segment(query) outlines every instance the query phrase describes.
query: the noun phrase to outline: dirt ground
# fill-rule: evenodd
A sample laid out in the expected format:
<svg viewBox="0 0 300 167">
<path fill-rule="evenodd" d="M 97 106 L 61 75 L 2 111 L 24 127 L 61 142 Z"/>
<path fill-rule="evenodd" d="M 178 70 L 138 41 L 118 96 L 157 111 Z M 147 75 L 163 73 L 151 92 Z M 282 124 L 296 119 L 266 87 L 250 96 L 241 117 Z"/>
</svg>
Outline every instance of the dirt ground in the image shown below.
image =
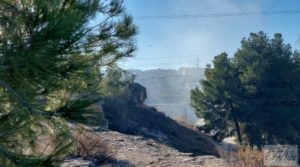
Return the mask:
<svg viewBox="0 0 300 167">
<path fill-rule="evenodd" d="M 135 136 L 127 135 L 117 132 L 113 131 L 105 131 L 103 132 L 97 132 L 101 137 L 103 141 L 107 142 L 110 146 L 116 153 L 116 162 L 105 166 L 109 167 L 227 167 L 223 160 L 212 156 L 193 156 L 189 153 L 183 153 L 178 151 L 163 144 L 161 144 L 151 139 L 147 139 L 143 137 L 139 136 Z M 65 163 L 62 167 L 71 167 L 80 166 L 84 167 L 95 166 L 89 162 L 81 160 L 72 160 Z"/>
</svg>

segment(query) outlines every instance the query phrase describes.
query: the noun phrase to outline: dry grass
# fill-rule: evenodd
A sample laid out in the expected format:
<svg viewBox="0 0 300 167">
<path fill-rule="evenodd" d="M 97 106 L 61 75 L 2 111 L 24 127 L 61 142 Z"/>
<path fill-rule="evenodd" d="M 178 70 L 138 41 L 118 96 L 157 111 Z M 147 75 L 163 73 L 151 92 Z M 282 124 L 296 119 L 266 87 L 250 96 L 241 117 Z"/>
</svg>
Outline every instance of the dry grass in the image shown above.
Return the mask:
<svg viewBox="0 0 300 167">
<path fill-rule="evenodd" d="M 76 144 L 73 154 L 75 156 L 83 158 L 85 160 L 89 160 L 97 164 L 109 163 L 114 161 L 115 153 L 111 147 L 105 142 L 103 141 L 99 135 L 85 131 L 83 128 L 79 128 L 76 132 L 75 134 L 75 138 Z"/>
<path fill-rule="evenodd" d="M 222 153 L 222 157 L 223 157 L 230 167 L 264 167 L 263 157 L 263 153 L 262 151 L 257 149 L 250 146 L 241 146 L 236 149 L 236 151 L 234 151 L 226 152 Z"/>
</svg>

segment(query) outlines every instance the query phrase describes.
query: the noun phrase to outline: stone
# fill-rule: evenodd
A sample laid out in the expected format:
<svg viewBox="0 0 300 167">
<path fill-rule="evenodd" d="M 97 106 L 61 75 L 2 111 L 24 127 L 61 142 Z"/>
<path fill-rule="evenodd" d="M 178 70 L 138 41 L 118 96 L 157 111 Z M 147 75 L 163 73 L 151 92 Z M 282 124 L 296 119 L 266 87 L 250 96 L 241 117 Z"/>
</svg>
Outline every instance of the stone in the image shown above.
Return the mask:
<svg viewBox="0 0 300 167">
<path fill-rule="evenodd" d="M 147 98 L 147 92 L 145 87 L 138 83 L 133 82 L 129 84 L 128 101 L 131 104 L 137 105 L 139 106 L 144 104 L 144 103 Z"/>
</svg>

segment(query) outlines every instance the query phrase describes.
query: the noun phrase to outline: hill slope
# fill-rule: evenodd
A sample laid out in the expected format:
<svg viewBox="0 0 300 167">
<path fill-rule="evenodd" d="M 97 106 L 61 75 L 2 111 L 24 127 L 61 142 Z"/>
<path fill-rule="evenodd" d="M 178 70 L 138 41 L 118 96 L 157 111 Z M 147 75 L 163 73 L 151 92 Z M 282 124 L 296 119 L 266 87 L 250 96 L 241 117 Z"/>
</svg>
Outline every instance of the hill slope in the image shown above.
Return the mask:
<svg viewBox="0 0 300 167">
<path fill-rule="evenodd" d="M 211 167 L 222 167 L 226 166 L 222 159 L 214 157 L 219 155 L 220 146 L 208 137 L 195 130 L 191 127 L 179 123 L 159 112 L 154 108 L 143 104 L 146 91 L 141 84 L 134 83 L 137 89 L 130 89 L 131 93 L 129 93 L 130 97 L 126 96 L 112 98 L 98 104 L 100 112 L 103 112 L 108 123 L 108 130 L 104 131 L 99 131 L 99 127 L 87 127 L 89 132 L 95 135 L 99 135 L 101 140 L 106 142 L 116 153 L 115 160 L 110 166 L 123 167 L 131 167 L 135 166 L 139 167 L 150 166 L 167 166 L 184 167 L 188 166 Z M 92 162 L 81 160 L 76 158 L 65 162 L 63 167 L 82 166 L 93 166 Z M 100 130 L 104 130 L 100 126 Z"/>
<path fill-rule="evenodd" d="M 139 106 L 131 105 L 121 102 L 117 100 L 112 100 L 106 102 L 103 106 L 103 110 L 108 121 L 108 128 L 112 130 L 127 134 L 136 135 L 140 135 L 145 137 L 150 138 L 160 143 L 163 143 L 180 151 L 183 152 L 193 153 L 195 155 L 218 155 L 218 146 L 211 139 L 200 133 L 180 124 L 166 116 L 162 113 L 158 112 L 155 108 L 144 105 Z"/>
<path fill-rule="evenodd" d="M 116 161 L 105 166 L 110 167 L 168 167 L 219 167 L 227 167 L 222 159 L 217 158 L 213 156 L 193 156 L 189 153 L 182 153 L 177 150 L 159 143 L 151 139 L 149 139 L 139 136 L 126 135 L 118 132 L 110 131 L 105 131 L 101 132 L 92 132 L 94 133 L 98 133 L 105 142 L 107 142 L 116 153 L 115 157 Z M 60 167 L 76 167 L 74 166 L 89 167 L 94 166 L 92 162 L 76 159 L 78 160 L 71 160 L 67 161 Z"/>
</svg>

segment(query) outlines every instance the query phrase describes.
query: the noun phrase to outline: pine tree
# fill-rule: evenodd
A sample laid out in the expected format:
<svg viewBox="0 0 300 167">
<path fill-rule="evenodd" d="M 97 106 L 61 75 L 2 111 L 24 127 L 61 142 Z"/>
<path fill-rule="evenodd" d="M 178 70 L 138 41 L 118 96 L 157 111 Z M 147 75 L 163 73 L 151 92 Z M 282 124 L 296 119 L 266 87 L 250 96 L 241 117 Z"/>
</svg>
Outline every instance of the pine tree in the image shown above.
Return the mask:
<svg viewBox="0 0 300 167">
<path fill-rule="evenodd" d="M 192 106 L 196 109 L 198 116 L 203 117 L 207 120 L 204 128 L 207 128 L 223 138 L 230 135 L 234 128 L 240 143 L 243 137 L 248 144 L 260 146 L 266 144 L 300 144 L 299 122 L 297 121 L 300 115 L 299 82 L 299 55 L 292 52 L 290 45 L 284 43 L 281 34 L 275 34 L 273 39 L 269 39 L 265 33 L 260 32 L 258 33 L 251 33 L 249 37 L 242 40 L 242 45 L 231 59 L 228 59 L 226 54 L 222 54 L 216 57 L 213 62 L 213 67 L 208 67 L 205 72 L 206 77 L 201 83 L 202 89 L 196 88 L 191 92 Z"/>
<path fill-rule="evenodd" d="M 228 136 L 232 136 L 235 131 L 240 143 L 242 143 L 242 139 L 238 117 L 237 106 L 237 96 L 235 95 L 238 91 L 239 80 L 237 78 L 231 62 L 226 53 L 222 53 L 214 58 L 213 67 L 209 66 L 205 69 L 205 79 L 201 81 L 201 89 L 198 87 L 191 91 L 191 105 L 196 109 L 198 117 L 204 118 L 206 124 L 202 127 L 205 131 L 214 133 L 214 139 L 221 140 Z"/>
<path fill-rule="evenodd" d="M 295 59 L 298 55 L 293 53 L 289 44 L 284 44 L 281 34 L 275 34 L 273 39 L 269 39 L 265 33 L 260 32 L 258 33 L 251 33 L 249 39 L 242 39 L 242 46 L 235 55 L 234 62 L 235 66 L 238 71 L 242 87 L 244 87 L 243 95 L 245 96 L 239 99 L 244 102 L 245 106 L 241 107 L 245 120 L 245 132 L 247 135 L 249 143 L 257 145 L 272 144 L 299 144 L 299 131 L 299 123 L 293 118 L 299 118 L 300 112 L 299 108 L 300 102 L 298 93 L 300 88 L 299 85 L 298 69 L 295 63 Z"/>
<path fill-rule="evenodd" d="M 136 34 L 136 28 L 132 23 L 132 18 L 125 13 L 121 0 L 109 0 L 105 1 L 93 0 L 0 0 L 0 98 L 1 102 L 0 107 L 0 166 L 46 166 L 57 165 L 57 157 L 65 153 L 72 144 L 71 136 L 61 116 L 72 118 L 78 118 L 73 114 L 80 114 L 80 108 L 84 108 L 98 100 L 101 89 L 99 85 L 101 79 L 99 67 L 110 65 L 123 58 L 130 57 L 135 49 L 134 35 Z M 53 130 L 51 135 L 55 136 L 55 150 L 45 157 L 34 153 L 35 141 L 44 133 L 49 136 L 49 129 Z M 24 152 L 27 147 L 32 148 L 30 153 Z M 76 108 L 78 112 L 66 113 Z"/>
<path fill-rule="evenodd" d="M 117 66 L 111 66 L 106 69 L 106 70 L 103 78 L 101 82 L 101 87 L 103 91 L 103 95 L 106 97 L 111 98 L 119 97 L 120 96 L 124 96 L 127 94 L 129 83 L 131 78 L 131 74 Z"/>
</svg>

